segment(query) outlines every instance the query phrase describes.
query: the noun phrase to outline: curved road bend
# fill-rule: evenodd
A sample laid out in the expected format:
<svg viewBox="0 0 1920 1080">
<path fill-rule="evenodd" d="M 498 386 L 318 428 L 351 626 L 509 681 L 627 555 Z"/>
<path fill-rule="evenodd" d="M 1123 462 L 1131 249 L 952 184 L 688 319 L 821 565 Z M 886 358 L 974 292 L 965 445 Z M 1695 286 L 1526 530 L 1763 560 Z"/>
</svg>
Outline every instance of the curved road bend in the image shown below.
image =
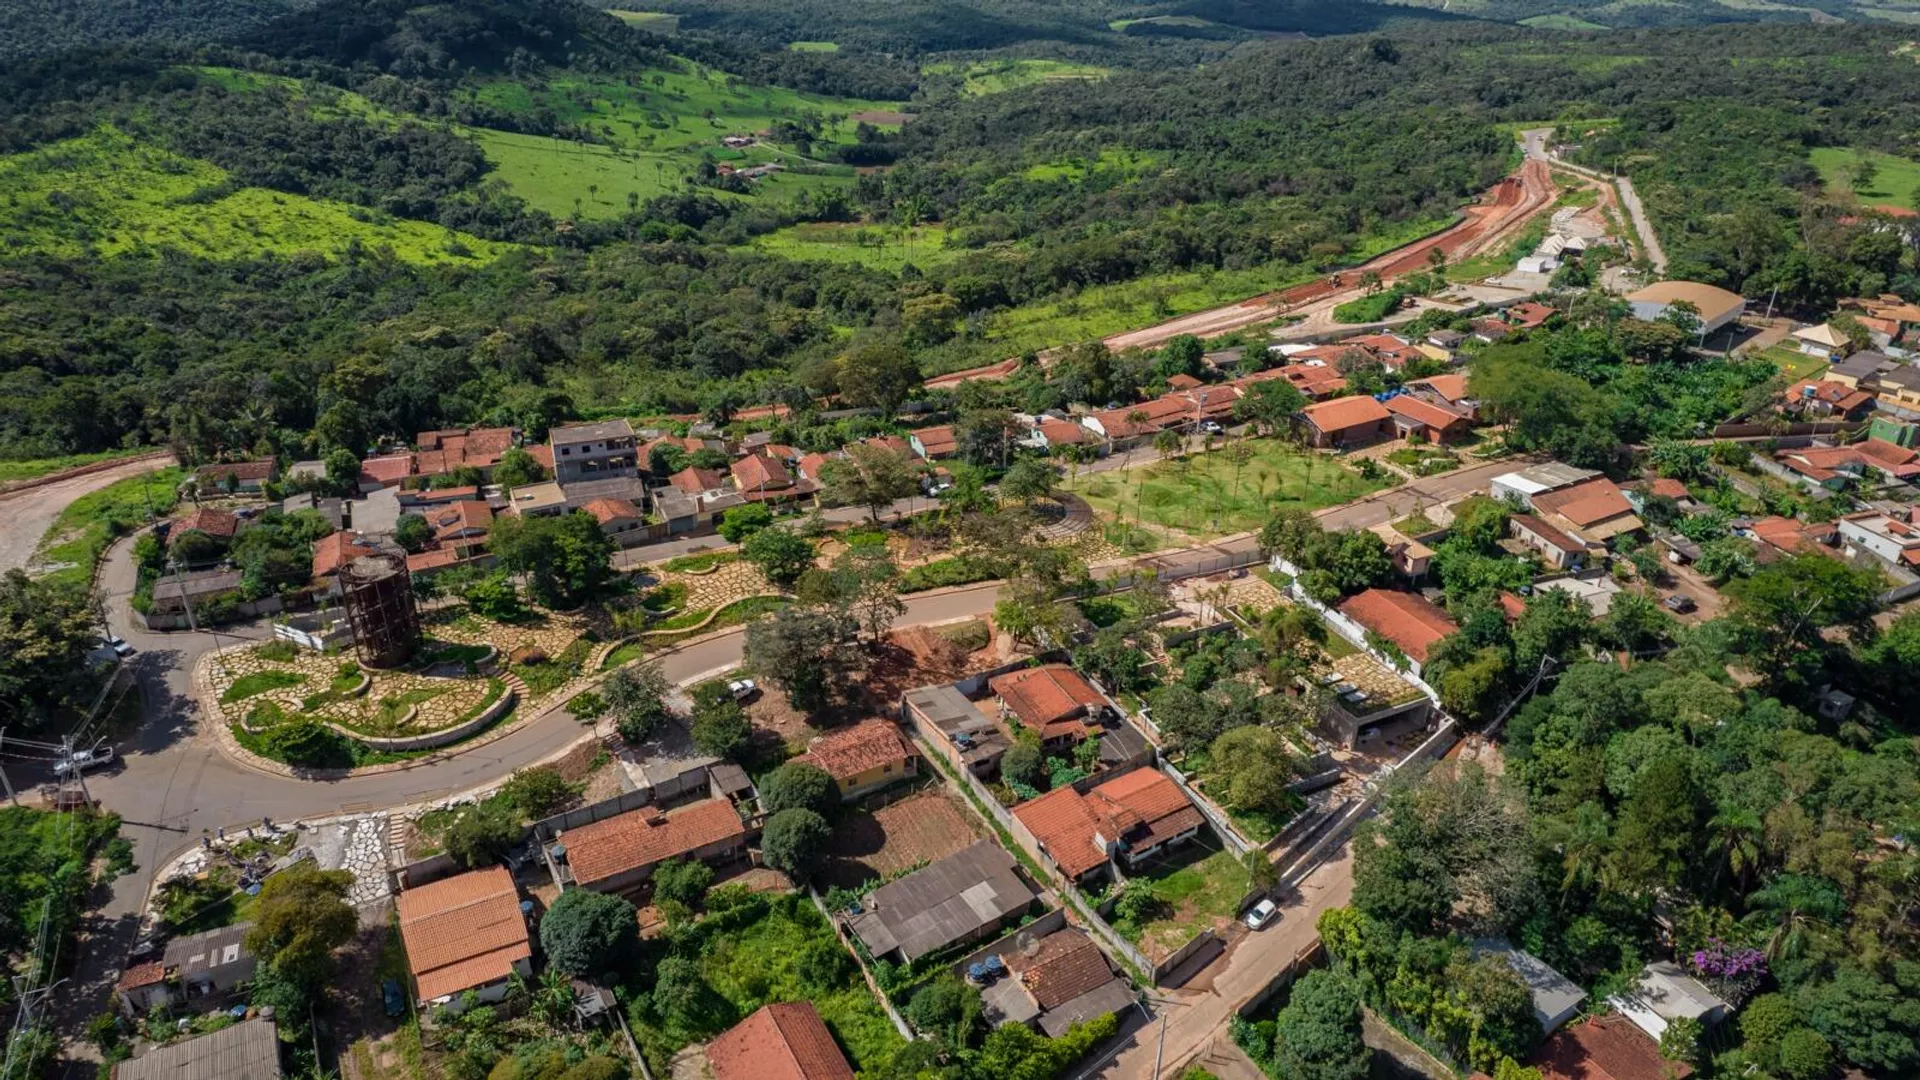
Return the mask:
<svg viewBox="0 0 1920 1080">
<path fill-rule="evenodd" d="M 20 489 L 0 494 L 0 516 L 4 516 L 5 526 L 0 528 L 0 573 L 27 566 L 45 534 L 65 508 L 78 498 L 121 480 L 165 467 L 171 461 L 147 459 L 127 463 L 31 488 Z"/>
</svg>

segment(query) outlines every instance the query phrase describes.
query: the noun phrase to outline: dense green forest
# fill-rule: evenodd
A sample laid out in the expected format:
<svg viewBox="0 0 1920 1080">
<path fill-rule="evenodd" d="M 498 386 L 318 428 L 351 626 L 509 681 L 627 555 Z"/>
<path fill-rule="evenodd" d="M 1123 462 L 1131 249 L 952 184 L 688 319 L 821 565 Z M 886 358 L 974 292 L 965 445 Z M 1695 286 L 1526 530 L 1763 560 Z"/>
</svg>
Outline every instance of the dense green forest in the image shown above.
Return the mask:
<svg viewBox="0 0 1920 1080">
<path fill-rule="evenodd" d="M 784 16 L 766 13 L 759 36 L 724 28 L 663 38 L 563 0 L 411 6 L 395 0 L 335 0 L 204 43 L 106 47 L 8 66 L 0 82 L 0 454 L 23 458 L 174 439 L 196 456 L 270 449 L 304 455 L 444 424 L 584 411 L 641 414 L 781 399 L 833 388 L 832 360 L 852 345 L 903 344 L 928 375 L 1112 332 L 1303 279 L 1437 226 L 1516 163 L 1511 126 L 1559 120 L 1574 157 L 1635 175 L 1677 272 L 1814 312 L 1838 294 L 1914 288 L 1906 235 L 1858 218 L 1869 189 L 1827 188 L 1812 154 L 1913 153 L 1913 63 L 1897 33 L 1870 27 L 1745 25 L 1571 36 L 1460 19 L 1401 20 L 1368 34 L 1293 41 L 1132 42 L 1128 21 L 1159 10 L 1088 5 L 979 7 L 995 20 L 1100 18 L 1082 45 L 1035 22 L 1009 27 L 1007 38 L 929 42 L 956 52 L 878 55 L 851 37 L 837 53 L 772 47 Z"/>
</svg>

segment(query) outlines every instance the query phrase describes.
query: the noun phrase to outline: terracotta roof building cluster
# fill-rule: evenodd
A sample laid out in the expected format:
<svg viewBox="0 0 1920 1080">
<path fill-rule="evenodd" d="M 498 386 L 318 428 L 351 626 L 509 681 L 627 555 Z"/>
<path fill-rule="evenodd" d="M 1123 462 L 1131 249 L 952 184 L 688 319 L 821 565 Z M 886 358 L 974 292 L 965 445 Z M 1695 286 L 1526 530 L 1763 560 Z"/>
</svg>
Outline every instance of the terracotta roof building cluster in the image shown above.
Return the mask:
<svg viewBox="0 0 1920 1080">
<path fill-rule="evenodd" d="M 1837 489 L 1871 474 L 1879 474 L 1890 480 L 1909 483 L 1920 477 L 1920 453 L 1877 438 L 1869 438 L 1859 443 L 1835 447 L 1810 447 L 1775 451 L 1774 459 L 1812 484 Z"/>
<path fill-rule="evenodd" d="M 1092 713 L 1105 707 L 1106 699 L 1079 673 L 1065 664 L 1053 663 L 996 676 L 988 683 L 1001 702 L 1002 714 L 1037 732 L 1044 744 L 1075 743 L 1085 738 L 1089 730 L 1085 720 Z"/>
<path fill-rule="evenodd" d="M 1206 819 L 1172 780 L 1154 768 L 1138 768 L 1081 792 L 1067 785 L 1015 806 L 1014 818 L 1065 875 L 1077 881 L 1103 870 L 1116 857 L 1129 866 L 1196 835 Z"/>
<path fill-rule="evenodd" d="M 1036 1027 L 1049 1037 L 1061 1036 L 1074 1024 L 1106 1013 L 1121 1013 L 1135 1000 L 1127 982 L 1115 975 L 1103 953 L 1083 931 L 1065 927 L 1000 955 L 1011 977 L 990 982 L 981 995 L 990 1023 L 1025 1023 Z"/>
</svg>

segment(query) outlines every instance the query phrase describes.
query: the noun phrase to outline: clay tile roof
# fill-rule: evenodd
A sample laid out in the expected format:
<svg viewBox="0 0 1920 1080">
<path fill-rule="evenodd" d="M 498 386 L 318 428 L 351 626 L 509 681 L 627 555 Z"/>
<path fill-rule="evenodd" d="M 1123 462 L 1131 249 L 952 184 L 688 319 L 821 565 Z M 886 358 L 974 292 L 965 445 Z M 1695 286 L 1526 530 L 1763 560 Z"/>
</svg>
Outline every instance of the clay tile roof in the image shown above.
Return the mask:
<svg viewBox="0 0 1920 1080">
<path fill-rule="evenodd" d="M 1151 414 L 1143 407 L 1131 407 L 1115 410 L 1103 410 L 1091 414 L 1091 418 L 1099 422 L 1109 439 L 1129 438 L 1155 432 L 1160 429 L 1154 422 Z M 1129 414 L 1137 411 L 1147 416 L 1146 421 L 1137 423 L 1129 418 Z"/>
<path fill-rule="evenodd" d="M 1541 1072 L 1544 1080 L 1666 1080 L 1669 1076 L 1682 1080 L 1693 1072 L 1686 1064 L 1666 1062 L 1661 1056 L 1656 1043 L 1619 1014 L 1593 1018 L 1561 1030 L 1543 1046 L 1532 1062 Z"/>
<path fill-rule="evenodd" d="M 706 1055 L 715 1080 L 854 1080 L 855 1074 L 812 1004 L 804 1001 L 766 1005 L 707 1044 Z"/>
<path fill-rule="evenodd" d="M 413 473 L 415 455 L 409 453 L 364 459 L 360 467 L 360 480 L 387 486 L 396 485 Z"/>
<path fill-rule="evenodd" d="M 539 443 L 524 448 L 537 464 L 550 474 L 555 467 L 552 447 L 545 443 Z"/>
<path fill-rule="evenodd" d="M 837 451 L 835 455 L 819 453 L 811 453 L 801 458 L 796 465 L 796 470 L 801 476 L 814 481 L 820 481 L 823 467 L 827 462 L 837 456 Z"/>
<path fill-rule="evenodd" d="M 165 974 L 164 965 L 159 961 L 151 961 L 127 967 L 116 985 L 116 990 L 131 990 L 164 982 Z"/>
<path fill-rule="evenodd" d="M 274 462 L 270 460 L 218 463 L 202 466 L 196 472 L 195 476 L 203 482 L 221 483 L 229 475 L 240 481 L 270 479 Z"/>
<path fill-rule="evenodd" d="M 358 558 L 375 553 L 375 548 L 359 541 L 353 534 L 337 531 L 325 536 L 315 543 L 312 560 L 311 576 L 315 578 L 325 577 L 334 573 L 344 564 Z"/>
<path fill-rule="evenodd" d="M 1508 621 L 1516 620 L 1525 614 L 1526 606 L 1526 601 L 1511 591 L 1503 590 L 1498 595 L 1498 600 L 1504 615 Z"/>
<path fill-rule="evenodd" d="M 1459 426 L 1471 426 L 1467 418 L 1416 397 L 1401 395 L 1389 399 L 1384 405 L 1388 411 L 1438 430 L 1444 431 Z"/>
<path fill-rule="evenodd" d="M 1755 521 L 1750 529 L 1758 539 L 1775 547 L 1788 551 L 1810 551 L 1816 546 L 1816 542 L 1801 523 L 1794 519 L 1778 516 L 1772 516 Z"/>
<path fill-rule="evenodd" d="M 1025 726 L 1041 729 L 1051 724 L 1073 719 L 1105 703 L 1097 691 L 1077 672 L 1065 665 L 1055 663 L 997 676 L 989 681 L 990 687 Z"/>
<path fill-rule="evenodd" d="M 915 430 L 910 433 L 913 437 L 918 439 L 929 457 L 950 455 L 958 451 L 957 437 L 952 426 L 935 426 Z"/>
<path fill-rule="evenodd" d="M 1178 373 L 1168 378 L 1168 387 L 1173 390 L 1189 390 L 1203 385 L 1200 379 L 1185 373 Z"/>
<path fill-rule="evenodd" d="M 1093 839 L 1101 825 L 1086 799 L 1068 785 L 1013 807 L 1012 812 L 1028 830 L 1062 872 L 1071 878 L 1078 878 L 1107 862 L 1105 853 L 1096 846 Z"/>
<path fill-rule="evenodd" d="M 661 814 L 656 808 L 645 807 L 564 832 L 562 839 L 576 881 L 584 886 L 630 871 L 650 866 L 724 841 L 744 839 L 745 829 L 736 809 L 725 799 L 710 799 Z"/>
<path fill-rule="evenodd" d="M 1467 385 L 1468 376 L 1464 373 L 1449 373 L 1414 381 L 1406 384 L 1411 387 L 1428 389 L 1442 398 L 1450 402 L 1460 401 L 1468 396 Z"/>
<path fill-rule="evenodd" d="M 1369 396 L 1361 395 L 1335 399 L 1310 405 L 1303 410 L 1303 415 L 1321 432 L 1332 432 L 1378 424 L 1387 420 L 1390 414 L 1385 406 Z"/>
<path fill-rule="evenodd" d="M 1632 507 L 1618 487 L 1605 477 L 1595 477 L 1563 489 L 1533 496 L 1532 502 L 1535 509 L 1543 513 L 1557 513 L 1571 521 L 1577 527 L 1586 527 L 1611 518 L 1632 513 Z"/>
<path fill-rule="evenodd" d="M 1658 478 L 1651 482 L 1649 490 L 1652 495 L 1680 499 L 1690 498 L 1690 491 L 1681 480 L 1670 478 Z"/>
<path fill-rule="evenodd" d="M 172 534 L 176 536 L 190 530 L 196 530 L 217 538 L 232 538 L 238 530 L 238 519 L 235 514 L 220 509 L 200 507 L 173 525 Z"/>
<path fill-rule="evenodd" d="M 1564 532 L 1538 517 L 1530 514 L 1517 513 L 1510 516 L 1510 525 L 1524 529 L 1550 545 L 1564 552 L 1580 552 L 1585 550 L 1585 544 L 1570 537 Z"/>
<path fill-rule="evenodd" d="M 1084 443 L 1090 434 L 1082 425 L 1063 420 L 1044 419 L 1039 422 L 1038 430 L 1050 445 L 1073 445 Z"/>
<path fill-rule="evenodd" d="M 870 719 L 850 727 L 829 733 L 813 740 L 805 755 L 836 780 L 847 780 L 890 763 L 903 762 L 912 755 L 895 725 L 887 720 Z"/>
<path fill-rule="evenodd" d="M 1417 594 L 1379 589 L 1369 589 L 1344 601 L 1339 607 L 1340 611 L 1365 627 L 1392 642 L 1410 657 L 1421 662 L 1426 661 L 1430 647 L 1457 630 L 1458 626 L 1444 611 Z"/>
<path fill-rule="evenodd" d="M 874 436 L 863 441 L 868 445 L 887 450 L 903 455 L 912 456 L 911 447 L 907 440 L 897 435 Z"/>
<path fill-rule="evenodd" d="M 443 539 L 467 530 L 490 530 L 493 515 L 487 503 L 475 500 L 452 502 L 444 508 L 434 512 L 433 521 L 436 526 L 436 536 Z"/>
<path fill-rule="evenodd" d="M 1557 313 L 1551 306 L 1529 301 L 1514 305 L 1508 309 L 1508 314 L 1514 323 L 1523 328 L 1532 328 L 1540 326 Z"/>
<path fill-rule="evenodd" d="M 416 574 L 431 570 L 439 569 L 454 565 L 460 561 L 458 553 L 451 549 L 435 549 L 408 555 L 406 560 L 408 571 Z"/>
<path fill-rule="evenodd" d="M 582 509 L 593 517 L 603 526 L 617 520 L 626 519 L 637 519 L 644 515 L 628 500 L 604 497 L 589 501 Z"/>
<path fill-rule="evenodd" d="M 672 487 L 691 495 L 696 495 L 706 491 L 722 489 L 726 487 L 726 479 L 716 470 L 688 467 L 668 478 L 668 482 Z"/>
<path fill-rule="evenodd" d="M 784 463 L 776 459 L 758 454 L 754 454 L 735 460 L 730 467 L 737 489 L 744 492 L 790 487 L 794 480 Z"/>
<path fill-rule="evenodd" d="M 512 875 L 503 867 L 496 866 L 455 876 L 400 893 L 397 902 L 399 926 L 420 1000 L 428 1001 L 507 978 L 515 962 L 531 958 L 530 941 Z"/>
<path fill-rule="evenodd" d="M 1100 950 L 1084 932 L 1064 928 L 1039 940 L 1031 954 L 1016 950 L 1005 955 L 1007 965 L 1043 1010 L 1055 1008 L 1112 980 L 1114 976 Z"/>
</svg>

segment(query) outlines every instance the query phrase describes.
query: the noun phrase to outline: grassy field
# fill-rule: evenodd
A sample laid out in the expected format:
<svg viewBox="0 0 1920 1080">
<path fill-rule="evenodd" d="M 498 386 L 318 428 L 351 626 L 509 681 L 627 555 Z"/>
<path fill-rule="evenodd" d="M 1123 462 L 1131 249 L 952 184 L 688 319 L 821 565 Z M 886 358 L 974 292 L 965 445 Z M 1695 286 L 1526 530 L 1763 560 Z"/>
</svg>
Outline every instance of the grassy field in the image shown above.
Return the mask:
<svg viewBox="0 0 1920 1080">
<path fill-rule="evenodd" d="M 1094 340 L 1196 312 L 1237 302 L 1312 279 L 1319 273 L 1311 267 L 1277 263 L 1245 270 L 1173 272 L 1146 276 L 1125 283 L 1089 287 L 1072 296 L 1032 303 L 993 314 L 989 321 L 989 338 L 1006 354 L 1053 347 L 1065 342 Z M 1412 223 L 1359 241 L 1341 262 L 1351 264 L 1366 260 L 1446 226 L 1447 220 L 1431 220 Z"/>
<path fill-rule="evenodd" d="M 675 14 L 656 12 L 632 11 L 609 8 L 607 13 L 619 19 L 634 29 L 663 36 L 677 33 L 681 16 Z"/>
<path fill-rule="evenodd" d="M 1200 840 L 1181 848 L 1149 871 L 1132 874 L 1133 880 L 1147 882 L 1154 895 L 1162 902 L 1162 915 L 1138 927 L 1123 920 L 1114 926 L 1122 935 L 1135 942 L 1152 958 L 1168 955 L 1216 919 L 1234 917 L 1239 900 L 1250 890 L 1246 868 L 1225 849 L 1209 853 Z"/>
<path fill-rule="evenodd" d="M 136 456 L 152 452 L 154 447 L 137 448 L 36 459 L 11 461 L 0 461 L 0 485 L 39 478 L 54 473 L 107 461 Z"/>
<path fill-rule="evenodd" d="M 910 263 L 921 268 L 935 267 L 965 254 L 965 249 L 944 247 L 946 229 L 940 225 L 924 225 L 906 232 L 891 226 L 842 223 L 806 223 L 788 227 L 754 239 L 751 248 L 790 259 L 860 264 L 894 272 Z"/>
<path fill-rule="evenodd" d="M 1091 161 L 1082 156 L 1029 166 L 1022 174 L 1026 179 L 1042 181 L 1055 179 L 1080 180 L 1095 170 L 1123 170 L 1130 174 L 1138 174 L 1146 168 L 1162 160 L 1161 156 L 1152 152 L 1115 148 L 1107 148 Z"/>
<path fill-rule="evenodd" d="M 164 515 L 177 503 L 177 488 L 186 476 L 183 470 L 173 467 L 125 479 L 75 499 L 54 522 L 41 542 L 36 562 L 71 564 L 44 576 L 48 579 L 84 587 L 91 581 L 94 566 L 112 541 L 147 520 L 149 507 L 154 513 Z"/>
<path fill-rule="evenodd" d="M 1821 358 L 1803 353 L 1789 345 L 1777 345 L 1760 352 L 1758 356 L 1775 364 L 1789 378 L 1795 381 L 1815 378 L 1829 367 L 1829 362 Z"/>
<path fill-rule="evenodd" d="M 336 255 L 352 246 L 391 249 L 397 258 L 416 263 L 475 263 L 496 257 L 512 248 L 426 223 L 387 218 L 359 207 L 255 188 L 232 188 L 224 169 L 139 142 L 117 130 L 103 127 L 91 134 L 0 158 L 0 228 L 16 246 L 72 257 L 91 251 L 110 256 L 170 247 L 209 258 L 232 259 L 310 251 Z"/>
<path fill-rule="evenodd" d="M 1258 439 L 1237 443 L 1250 451 L 1244 463 L 1236 465 L 1231 448 L 1073 479 L 1067 486 L 1101 511 L 1207 537 L 1258 529 L 1278 510 L 1290 508 L 1316 509 L 1349 501 L 1385 487 L 1384 481 L 1369 481 L 1329 457 L 1300 450 L 1277 439 Z"/>
<path fill-rule="evenodd" d="M 1913 209 L 1916 189 L 1920 189 L 1920 161 L 1870 150 L 1822 147 L 1811 150 L 1810 159 L 1830 191 L 1847 191 L 1865 205 Z M 1852 173 L 1862 159 L 1875 165 L 1875 176 L 1864 189 L 1855 190 Z"/>
<path fill-rule="evenodd" d="M 1608 27 L 1570 15 L 1557 13 L 1537 16 L 1522 20 L 1520 24 L 1531 28 L 1570 31 L 1604 30 Z"/>
<path fill-rule="evenodd" d="M 788 44 L 789 50 L 799 52 L 820 52 L 825 53 L 838 52 L 840 48 L 837 42 L 827 41 L 793 41 Z"/>
<path fill-rule="evenodd" d="M 922 70 L 929 75 L 956 75 L 962 78 L 961 93 L 970 96 L 979 96 L 1015 90 L 1045 82 L 1096 79 L 1103 79 L 1112 73 L 1110 68 L 1058 60 L 1029 58 L 984 60 L 964 65 L 948 62 L 926 65 Z"/>
<path fill-rule="evenodd" d="M 1162 15 L 1139 18 L 1126 18 L 1113 20 L 1108 23 L 1109 30 L 1122 31 L 1133 25 L 1153 25 L 1192 28 L 1204 28 L 1220 24 L 1196 16 L 1182 15 Z"/>
<path fill-rule="evenodd" d="M 810 158 L 792 146 L 762 141 L 746 148 L 724 147 L 719 140 L 728 135 L 753 135 L 788 121 L 817 123 L 819 141 L 850 142 L 860 118 L 890 111 L 889 104 L 808 94 L 777 87 L 750 87 L 715 70 L 689 64 L 684 72 L 660 69 L 628 77 L 566 77 L 536 86 L 507 81 L 490 82 L 476 90 L 477 97 L 493 107 L 522 113 L 549 109 L 564 120 L 592 128 L 604 143 L 584 143 L 483 129 L 467 129 L 495 166 L 495 174 L 532 205 L 559 216 L 613 216 L 627 211 L 629 193 L 640 200 L 683 188 L 704 160 L 743 166 L 780 162 L 787 170 L 759 182 L 755 192 L 781 197 L 819 188 L 852 186 L 854 169 Z"/>
</svg>

